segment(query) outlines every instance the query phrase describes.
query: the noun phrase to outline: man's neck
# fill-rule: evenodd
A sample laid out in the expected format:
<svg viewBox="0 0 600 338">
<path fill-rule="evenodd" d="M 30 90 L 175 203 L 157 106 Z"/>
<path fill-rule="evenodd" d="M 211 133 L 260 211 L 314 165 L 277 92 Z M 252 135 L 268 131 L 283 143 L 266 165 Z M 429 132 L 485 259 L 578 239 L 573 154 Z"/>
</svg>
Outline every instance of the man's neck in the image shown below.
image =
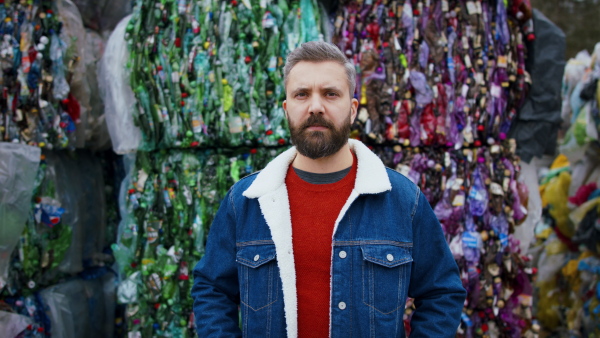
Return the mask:
<svg viewBox="0 0 600 338">
<path fill-rule="evenodd" d="M 327 157 L 315 159 L 311 159 L 299 153 L 297 155 L 292 163 L 293 167 L 305 171 L 313 173 L 330 173 L 340 171 L 352 166 L 353 162 L 353 156 L 347 143 L 336 153 Z"/>
</svg>

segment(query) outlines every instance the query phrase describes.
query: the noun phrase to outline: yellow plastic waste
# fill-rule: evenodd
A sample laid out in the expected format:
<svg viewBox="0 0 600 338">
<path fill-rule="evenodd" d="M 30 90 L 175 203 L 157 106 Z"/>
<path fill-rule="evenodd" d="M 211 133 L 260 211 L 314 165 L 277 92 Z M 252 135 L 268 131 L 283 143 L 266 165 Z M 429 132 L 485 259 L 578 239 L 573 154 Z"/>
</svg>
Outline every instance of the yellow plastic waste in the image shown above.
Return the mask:
<svg viewBox="0 0 600 338">
<path fill-rule="evenodd" d="M 547 205 L 547 201 L 544 200 L 544 196 L 545 190 L 549 182 L 553 179 L 562 171 L 569 168 L 570 164 L 567 157 L 563 154 L 559 154 L 555 159 L 550 167 L 550 171 L 542 181 L 539 187 L 540 195 L 542 198 L 542 206 L 544 209 Z"/>
<path fill-rule="evenodd" d="M 539 295 L 537 305 L 537 317 L 542 327 L 543 327 L 547 330 L 553 330 L 562 322 L 561 307 L 571 307 L 572 300 L 569 297 L 569 290 L 559 288 L 557 284 L 557 279 L 551 279 L 551 280 L 538 284 L 539 290 L 538 288 Z"/>
<path fill-rule="evenodd" d="M 588 212 L 592 210 L 594 208 L 599 208 L 600 206 L 600 197 L 597 197 L 584 203 L 570 213 L 570 219 L 572 223 L 577 224 L 581 223 L 584 218 Z"/>
</svg>

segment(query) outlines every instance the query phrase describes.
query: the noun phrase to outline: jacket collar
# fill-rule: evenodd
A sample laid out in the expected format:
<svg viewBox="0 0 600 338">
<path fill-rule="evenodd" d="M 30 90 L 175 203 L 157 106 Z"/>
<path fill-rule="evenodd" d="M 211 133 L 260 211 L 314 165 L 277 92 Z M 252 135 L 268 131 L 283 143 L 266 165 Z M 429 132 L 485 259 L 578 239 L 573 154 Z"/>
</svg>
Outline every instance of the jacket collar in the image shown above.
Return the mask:
<svg viewBox="0 0 600 338">
<path fill-rule="evenodd" d="M 356 179 L 354 190 L 357 194 L 375 194 L 391 190 L 391 184 L 388 177 L 385 166 L 377 156 L 361 142 L 350 138 L 348 141 L 350 148 L 356 155 L 358 161 Z M 275 158 L 259 173 L 254 181 L 243 194 L 247 198 L 259 198 L 276 190 L 280 187 L 285 184 L 286 174 L 290 164 L 292 163 L 297 153 L 296 148 L 292 147 Z"/>
</svg>

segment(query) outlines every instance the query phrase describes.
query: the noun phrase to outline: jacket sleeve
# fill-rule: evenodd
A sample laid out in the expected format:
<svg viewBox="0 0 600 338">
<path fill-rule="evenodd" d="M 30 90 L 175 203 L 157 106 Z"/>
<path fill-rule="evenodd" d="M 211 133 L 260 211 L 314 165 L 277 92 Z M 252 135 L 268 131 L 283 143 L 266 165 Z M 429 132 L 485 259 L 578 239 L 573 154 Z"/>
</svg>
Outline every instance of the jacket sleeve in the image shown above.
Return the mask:
<svg viewBox="0 0 600 338">
<path fill-rule="evenodd" d="M 242 337 L 238 317 L 239 292 L 235 244 L 235 210 L 233 205 L 232 190 L 230 190 L 220 207 L 212 224 L 208 238 L 204 257 L 198 263 L 193 271 L 194 283 L 191 292 L 196 328 L 198 337 Z"/>
<path fill-rule="evenodd" d="M 463 306 L 466 296 L 466 292 L 462 285 L 458 268 L 446 242 L 439 222 L 424 195 L 419 191 L 416 208 L 413 218 L 413 262 L 408 296 L 413 298 L 416 309 L 411 320 L 411 337 L 454 337 L 459 325 Z"/>
</svg>

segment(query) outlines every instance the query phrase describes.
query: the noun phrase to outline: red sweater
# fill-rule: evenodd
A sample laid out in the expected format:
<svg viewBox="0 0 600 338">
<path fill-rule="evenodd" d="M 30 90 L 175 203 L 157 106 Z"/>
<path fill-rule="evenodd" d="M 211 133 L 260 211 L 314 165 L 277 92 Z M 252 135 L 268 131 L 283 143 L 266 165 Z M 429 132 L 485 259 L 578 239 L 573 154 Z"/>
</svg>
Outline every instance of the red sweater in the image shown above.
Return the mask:
<svg viewBox="0 0 600 338">
<path fill-rule="evenodd" d="M 288 190 L 292 223 L 292 237 L 296 274 L 296 282 L 298 301 L 298 337 L 302 338 L 311 337 L 329 337 L 330 277 L 333 229 L 336 220 L 342 208 L 346 202 L 354 186 L 356 174 L 356 157 L 354 156 L 353 166 L 349 173 L 341 180 L 335 183 L 327 184 L 312 184 L 302 180 L 290 166 L 286 178 L 286 183 Z"/>
</svg>

